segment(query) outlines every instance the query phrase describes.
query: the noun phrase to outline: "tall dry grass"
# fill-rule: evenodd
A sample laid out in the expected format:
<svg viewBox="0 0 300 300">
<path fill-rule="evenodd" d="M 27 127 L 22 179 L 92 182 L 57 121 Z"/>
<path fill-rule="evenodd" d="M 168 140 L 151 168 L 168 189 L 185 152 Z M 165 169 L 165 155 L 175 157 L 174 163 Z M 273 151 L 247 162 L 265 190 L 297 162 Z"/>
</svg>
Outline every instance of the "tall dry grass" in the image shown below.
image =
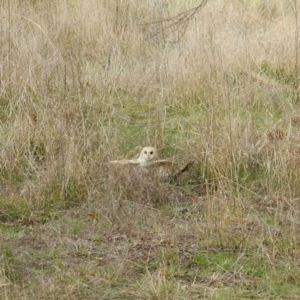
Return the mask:
<svg viewBox="0 0 300 300">
<path fill-rule="evenodd" d="M 283 132 L 285 148 L 279 150 L 290 155 L 280 155 L 280 162 L 275 164 L 283 169 L 288 165 L 286 160 L 294 162 L 296 155 L 289 149 L 297 145 L 295 124 L 290 121 L 297 116 L 297 104 L 294 103 L 298 79 L 294 77 L 296 48 L 295 31 L 295 19 L 292 3 L 252 1 L 247 4 L 239 1 L 231 1 L 225 4 L 217 1 L 210 3 L 190 21 L 185 34 L 176 42 L 176 27 L 166 32 L 162 39 L 161 30 L 165 23 L 151 23 L 173 15 L 196 4 L 196 1 L 187 3 L 180 1 L 172 4 L 162 1 L 155 3 L 151 1 L 129 2 L 64 2 L 52 4 L 36 1 L 26 2 L 10 1 L 2 4 L 2 40 L 1 89 L 3 128 L 2 141 L 2 163 L 8 173 L 16 173 L 36 186 L 45 186 L 59 178 L 64 180 L 66 185 L 70 178 L 85 177 L 88 164 L 111 158 L 137 154 L 135 147 L 149 144 L 169 149 L 169 156 L 176 150 L 201 160 L 208 160 L 206 164 L 209 171 L 233 180 L 240 165 L 247 161 L 243 156 L 265 157 L 261 165 L 268 167 L 267 159 L 277 143 L 270 137 L 273 131 L 279 130 Z M 286 177 L 284 185 L 289 179 L 286 171 L 270 173 Z"/>
<path fill-rule="evenodd" d="M 242 242 L 247 239 L 247 223 L 260 223 L 259 212 L 264 203 L 273 213 L 270 222 L 287 224 L 285 231 L 294 244 L 290 247 L 295 250 L 299 236 L 297 199 L 299 195 L 299 132 L 300 124 L 298 96 L 299 74 L 298 70 L 299 42 L 297 32 L 299 9 L 296 1 L 273 0 L 229 1 L 209 1 L 188 23 L 176 25 L 172 17 L 199 4 L 199 1 L 136 0 L 126 1 L 26 1 L 10 0 L 1 3 L 0 52 L 1 200 L 0 220 L 8 221 L 44 222 L 59 216 L 62 210 L 78 204 L 97 210 L 100 202 L 102 218 L 122 224 L 120 209 L 132 198 L 139 201 L 145 191 L 135 188 L 135 194 L 118 184 L 107 183 L 107 171 L 104 165 L 110 159 L 134 157 L 142 146 L 151 145 L 159 148 L 162 156 L 180 161 L 194 160 L 195 164 L 189 175 L 178 184 L 184 193 L 196 196 L 206 196 L 205 209 L 205 244 L 231 246 L 236 242 L 228 232 L 234 222 L 245 226 L 239 237 Z M 163 184 L 158 190 L 149 188 L 146 198 L 166 198 L 174 193 Z M 149 281 L 160 288 L 166 284 L 158 273 L 147 273 L 140 284 Z M 148 299 L 153 287 L 147 286 L 140 289 L 140 299 Z M 250 246 L 264 247 L 262 237 L 248 242 Z M 161 295 L 173 299 L 164 289 Z M 178 289 L 176 282 L 168 282 L 173 288 Z"/>
</svg>

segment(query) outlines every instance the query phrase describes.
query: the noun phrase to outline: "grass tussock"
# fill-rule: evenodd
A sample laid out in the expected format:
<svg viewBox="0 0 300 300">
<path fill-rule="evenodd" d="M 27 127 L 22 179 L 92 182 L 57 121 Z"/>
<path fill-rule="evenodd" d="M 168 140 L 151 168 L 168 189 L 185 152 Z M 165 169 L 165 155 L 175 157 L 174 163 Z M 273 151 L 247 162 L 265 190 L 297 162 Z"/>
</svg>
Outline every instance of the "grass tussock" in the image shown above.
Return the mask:
<svg viewBox="0 0 300 300">
<path fill-rule="evenodd" d="M 300 232 L 299 227 L 300 195 L 299 39 L 298 34 L 300 8 L 296 1 L 203 1 L 203 6 L 189 19 L 189 9 L 199 6 L 201 1 L 76 1 L 25 1 L 11 0 L 0 3 L 0 60 L 0 253 L 0 299 L 115 299 L 203 299 L 280 298 L 299 299 L 299 270 Z M 192 169 L 170 182 L 161 182 L 127 168 L 111 169 L 107 163 L 113 159 L 134 158 L 147 144 L 157 148 L 161 157 L 183 164 L 193 161 Z"/>
</svg>

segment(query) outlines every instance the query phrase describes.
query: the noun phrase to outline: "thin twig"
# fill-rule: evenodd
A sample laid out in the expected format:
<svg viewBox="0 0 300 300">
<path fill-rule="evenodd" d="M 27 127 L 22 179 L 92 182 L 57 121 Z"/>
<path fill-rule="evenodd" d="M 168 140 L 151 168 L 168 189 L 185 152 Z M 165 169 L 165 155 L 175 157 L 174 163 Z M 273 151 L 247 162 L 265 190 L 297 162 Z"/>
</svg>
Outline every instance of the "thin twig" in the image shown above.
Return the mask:
<svg viewBox="0 0 300 300">
<path fill-rule="evenodd" d="M 174 41 L 172 42 L 178 42 L 183 36 L 186 31 L 187 27 L 189 23 L 202 8 L 206 5 L 208 0 L 202 0 L 200 4 L 195 7 L 185 11 L 173 17 L 167 18 L 160 20 L 152 22 L 141 24 L 142 25 L 159 25 L 161 28 L 161 33 L 165 36 L 166 31 L 170 29 L 169 35 L 175 32 L 176 31 L 180 31 L 178 38 Z M 154 30 L 156 31 L 153 35 L 153 37 L 157 36 L 160 32 L 157 31 L 159 30 Z"/>
</svg>

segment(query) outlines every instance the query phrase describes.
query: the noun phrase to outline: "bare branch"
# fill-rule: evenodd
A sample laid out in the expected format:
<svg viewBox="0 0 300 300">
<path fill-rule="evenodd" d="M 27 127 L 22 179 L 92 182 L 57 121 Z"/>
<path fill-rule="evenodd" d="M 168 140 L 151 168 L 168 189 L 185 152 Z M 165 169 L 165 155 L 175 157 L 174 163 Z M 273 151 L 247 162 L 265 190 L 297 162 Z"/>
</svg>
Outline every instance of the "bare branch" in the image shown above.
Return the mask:
<svg viewBox="0 0 300 300">
<path fill-rule="evenodd" d="M 181 13 L 173 17 L 168 18 L 148 23 L 142 25 L 149 25 L 154 27 L 152 37 L 155 37 L 161 35 L 161 37 L 166 43 L 166 39 L 170 39 L 170 36 L 177 33 L 177 37 L 171 42 L 178 42 L 182 38 L 185 33 L 189 23 L 202 8 L 206 5 L 208 0 L 202 0 L 200 4 L 195 7 Z"/>
</svg>

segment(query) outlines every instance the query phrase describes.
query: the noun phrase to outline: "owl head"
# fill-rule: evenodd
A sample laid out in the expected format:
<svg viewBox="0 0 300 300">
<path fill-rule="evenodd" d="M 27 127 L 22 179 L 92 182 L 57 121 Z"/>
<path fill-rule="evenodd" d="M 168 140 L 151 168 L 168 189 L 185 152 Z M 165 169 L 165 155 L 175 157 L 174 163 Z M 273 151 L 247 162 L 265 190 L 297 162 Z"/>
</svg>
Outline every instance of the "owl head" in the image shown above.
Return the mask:
<svg viewBox="0 0 300 300">
<path fill-rule="evenodd" d="M 154 162 L 156 158 L 157 154 L 157 152 L 155 148 L 151 147 L 144 147 L 141 152 L 139 157 L 140 165 L 143 166 L 148 165 Z"/>
</svg>

